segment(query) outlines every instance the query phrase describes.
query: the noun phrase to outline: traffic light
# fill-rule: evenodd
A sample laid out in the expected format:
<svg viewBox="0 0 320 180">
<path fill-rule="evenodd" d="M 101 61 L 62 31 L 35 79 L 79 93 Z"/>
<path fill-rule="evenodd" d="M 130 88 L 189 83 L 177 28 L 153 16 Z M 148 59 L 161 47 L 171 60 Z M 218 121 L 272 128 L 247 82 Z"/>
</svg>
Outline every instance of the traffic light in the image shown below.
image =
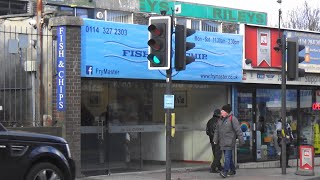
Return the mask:
<svg viewBox="0 0 320 180">
<path fill-rule="evenodd" d="M 195 30 L 186 28 L 184 25 L 176 25 L 175 30 L 175 67 L 176 71 L 181 71 L 186 69 L 186 65 L 191 63 L 195 61 L 195 58 L 191 56 L 186 56 L 186 51 L 187 51 L 195 47 L 195 43 L 187 42 L 186 43 L 186 39 L 189 35 L 190 36 L 195 33 Z"/>
<path fill-rule="evenodd" d="M 288 80 L 295 80 L 299 78 L 297 77 L 303 77 L 305 73 L 305 70 L 303 69 L 298 68 L 298 64 L 304 61 L 306 59 L 303 57 L 299 56 L 299 52 L 306 48 L 305 47 L 304 45 L 299 45 L 297 38 L 288 38 L 287 41 L 287 76 Z"/>
<path fill-rule="evenodd" d="M 162 16 L 160 17 L 151 17 L 149 20 L 149 24 L 148 29 L 149 33 L 148 48 L 148 57 L 147 55 L 148 63 L 148 69 L 153 70 L 165 70 L 170 68 L 171 62 L 171 18 L 168 16 Z"/>
</svg>

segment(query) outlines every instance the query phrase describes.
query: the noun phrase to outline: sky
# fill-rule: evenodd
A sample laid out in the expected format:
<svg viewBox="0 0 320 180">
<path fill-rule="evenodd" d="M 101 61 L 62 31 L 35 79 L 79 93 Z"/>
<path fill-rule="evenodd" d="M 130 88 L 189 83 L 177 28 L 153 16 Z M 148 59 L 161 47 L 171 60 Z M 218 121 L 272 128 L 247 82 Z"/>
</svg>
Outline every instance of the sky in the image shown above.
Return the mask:
<svg viewBox="0 0 320 180">
<path fill-rule="evenodd" d="M 303 5 L 305 1 L 306 0 L 282 0 L 281 6 L 277 1 L 278 0 L 196 0 L 198 1 L 192 0 L 180 0 L 186 2 L 202 4 L 206 4 L 216 6 L 226 7 L 238 9 L 248 10 L 253 11 L 266 12 L 268 15 L 268 26 L 277 26 L 278 24 L 278 12 L 279 8 L 281 8 L 283 16 L 284 21 L 285 20 L 287 12 Z M 320 8 L 320 0 L 307 0 L 308 3 L 310 7 L 316 7 Z"/>
</svg>

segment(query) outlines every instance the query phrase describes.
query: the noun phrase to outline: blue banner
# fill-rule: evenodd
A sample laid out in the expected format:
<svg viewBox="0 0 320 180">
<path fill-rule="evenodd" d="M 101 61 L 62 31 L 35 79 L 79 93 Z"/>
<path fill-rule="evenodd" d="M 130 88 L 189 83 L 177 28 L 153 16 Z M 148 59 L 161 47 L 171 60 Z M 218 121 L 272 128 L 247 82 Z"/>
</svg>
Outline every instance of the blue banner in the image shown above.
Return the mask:
<svg viewBox="0 0 320 180">
<path fill-rule="evenodd" d="M 81 29 L 81 43 L 82 47 L 81 74 L 82 77 L 115 78 L 152 79 L 165 79 L 166 71 L 156 70 L 148 70 L 148 60 L 147 62 L 148 48 L 147 44 L 148 38 L 147 25 L 125 24 L 88 19 L 84 19 L 84 24 Z M 195 42 L 196 46 L 186 54 L 196 57 L 195 62 L 188 65 L 185 71 L 177 72 L 173 69 L 173 80 L 204 81 L 236 82 L 240 82 L 242 78 L 243 42 L 243 36 L 239 35 L 198 31 L 187 39 L 190 42 Z"/>
<path fill-rule="evenodd" d="M 287 30 L 283 32 L 287 37 L 288 38 L 297 38 L 298 40 L 299 45 L 304 45 L 305 47 L 306 48 L 299 52 L 299 56 L 303 57 L 305 58 L 303 62 L 299 63 L 299 67 L 305 69 L 306 72 L 319 73 L 320 73 L 320 35 L 317 33 L 305 32 L 291 31 Z"/>
<path fill-rule="evenodd" d="M 298 41 L 299 45 L 304 45 L 305 47 L 305 49 L 300 52 L 299 53 L 300 56 L 305 56 L 306 52 L 309 53 L 310 57 L 310 59 L 300 63 L 305 64 L 320 64 L 320 34 L 302 32 L 292 31 L 285 31 L 284 33 L 287 37 L 288 38 L 298 38 Z"/>
<path fill-rule="evenodd" d="M 65 53 L 66 47 L 65 49 L 66 43 L 66 28 L 65 26 L 61 26 L 57 28 L 57 48 L 58 46 L 57 55 L 57 76 L 56 85 L 57 89 L 56 93 L 57 105 L 57 111 L 65 111 L 65 103 L 66 95 L 65 97 L 66 92 L 65 81 L 65 74 L 66 70 L 65 63 L 66 63 L 65 56 L 66 51 Z"/>
</svg>

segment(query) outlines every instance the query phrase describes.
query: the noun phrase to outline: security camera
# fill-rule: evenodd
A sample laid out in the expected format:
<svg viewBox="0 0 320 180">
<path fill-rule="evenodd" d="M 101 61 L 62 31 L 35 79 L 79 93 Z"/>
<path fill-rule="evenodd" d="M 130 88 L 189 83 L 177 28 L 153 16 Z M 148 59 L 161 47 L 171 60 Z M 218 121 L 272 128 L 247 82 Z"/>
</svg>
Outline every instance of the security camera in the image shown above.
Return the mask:
<svg viewBox="0 0 320 180">
<path fill-rule="evenodd" d="M 31 26 L 36 25 L 36 20 L 32 19 L 29 21 L 29 25 L 33 25 Z"/>
<path fill-rule="evenodd" d="M 252 62 L 252 60 L 250 59 L 246 59 L 245 62 L 247 65 L 251 64 Z"/>
<path fill-rule="evenodd" d="M 33 48 L 36 48 L 37 44 L 37 40 L 30 40 L 30 43 Z"/>
<path fill-rule="evenodd" d="M 32 19 L 29 21 L 29 25 L 31 25 L 35 30 L 37 27 L 36 23 L 37 24 L 36 20 Z"/>
<path fill-rule="evenodd" d="M 167 12 L 166 10 L 161 10 L 160 12 L 162 16 L 165 16 Z"/>
<path fill-rule="evenodd" d="M 278 52 L 279 51 L 281 50 L 279 46 L 275 46 L 273 49 Z"/>
</svg>

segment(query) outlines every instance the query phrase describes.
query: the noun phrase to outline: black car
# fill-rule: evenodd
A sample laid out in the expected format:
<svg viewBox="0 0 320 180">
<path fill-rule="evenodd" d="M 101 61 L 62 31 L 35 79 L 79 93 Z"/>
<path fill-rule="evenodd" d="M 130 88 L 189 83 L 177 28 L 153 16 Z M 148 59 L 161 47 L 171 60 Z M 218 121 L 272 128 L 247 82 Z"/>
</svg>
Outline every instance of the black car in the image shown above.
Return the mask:
<svg viewBox="0 0 320 180">
<path fill-rule="evenodd" d="M 0 122 L 0 180 L 75 180 L 75 166 L 74 162 L 71 158 L 71 155 L 69 147 L 66 141 L 62 138 L 54 136 L 20 131 L 15 131 L 7 130 Z"/>
</svg>

